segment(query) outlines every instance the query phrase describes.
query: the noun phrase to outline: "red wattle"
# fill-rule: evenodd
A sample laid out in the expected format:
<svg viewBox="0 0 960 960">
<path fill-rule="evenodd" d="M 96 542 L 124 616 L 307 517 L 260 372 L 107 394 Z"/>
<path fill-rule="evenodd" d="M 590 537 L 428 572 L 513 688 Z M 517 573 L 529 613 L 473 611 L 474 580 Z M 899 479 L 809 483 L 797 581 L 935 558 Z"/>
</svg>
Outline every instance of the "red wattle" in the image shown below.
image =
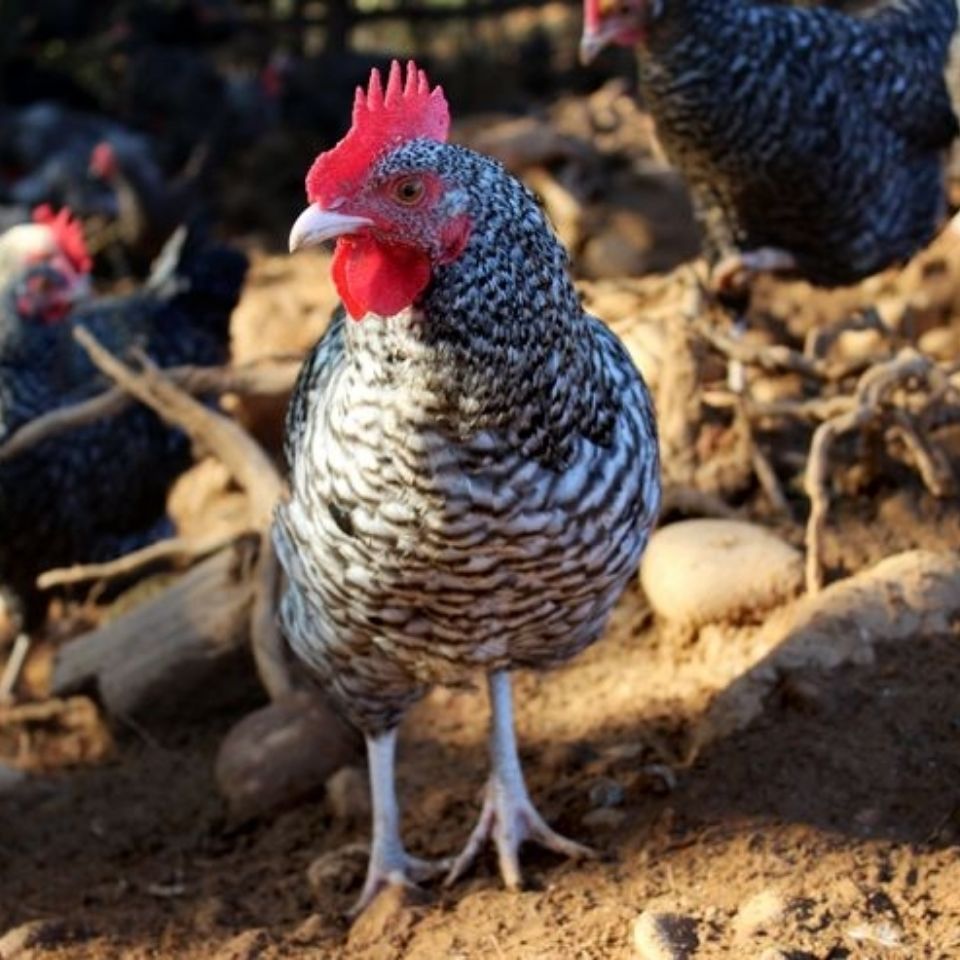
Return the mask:
<svg viewBox="0 0 960 960">
<path fill-rule="evenodd" d="M 429 259 L 425 254 L 410 247 L 383 244 L 368 236 L 344 236 L 337 241 L 332 264 L 333 279 L 347 311 L 354 320 L 358 320 L 368 313 L 373 313 L 386 317 L 394 315 L 411 305 L 429 282 L 431 273 Z"/>
</svg>

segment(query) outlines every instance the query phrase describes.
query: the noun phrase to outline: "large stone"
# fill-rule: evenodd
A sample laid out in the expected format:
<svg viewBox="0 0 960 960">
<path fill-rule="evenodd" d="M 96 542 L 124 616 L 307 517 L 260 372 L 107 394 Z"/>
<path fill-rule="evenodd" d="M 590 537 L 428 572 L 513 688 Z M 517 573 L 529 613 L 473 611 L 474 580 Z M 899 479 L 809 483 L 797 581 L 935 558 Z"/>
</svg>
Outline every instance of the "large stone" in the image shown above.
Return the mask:
<svg viewBox="0 0 960 960">
<path fill-rule="evenodd" d="M 763 527 L 740 521 L 713 519 L 693 519 L 672 524 L 657 531 L 652 537 L 641 567 L 642 585 L 655 611 L 666 619 L 696 626 L 712 622 L 752 618 L 799 593 L 803 580 L 803 562 L 799 552 Z"/>
<path fill-rule="evenodd" d="M 274 812 L 302 801 L 321 791 L 328 778 L 343 765 L 357 762 L 362 756 L 359 735 L 336 715 L 321 697 L 302 691 L 278 700 L 248 715 L 230 731 L 220 748 L 215 769 L 217 784 L 228 805 L 232 817 L 239 821 Z"/>
</svg>

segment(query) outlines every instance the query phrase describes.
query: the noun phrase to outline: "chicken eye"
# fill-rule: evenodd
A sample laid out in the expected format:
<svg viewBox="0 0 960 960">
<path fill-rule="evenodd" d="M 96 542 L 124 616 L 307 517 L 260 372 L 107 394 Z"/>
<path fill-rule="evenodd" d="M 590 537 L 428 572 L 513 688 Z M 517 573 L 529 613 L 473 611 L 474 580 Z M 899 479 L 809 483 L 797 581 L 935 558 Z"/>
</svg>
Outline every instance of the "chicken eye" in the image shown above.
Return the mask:
<svg viewBox="0 0 960 960">
<path fill-rule="evenodd" d="M 394 189 L 394 198 L 400 203 L 404 205 L 411 206 L 416 204 L 422 199 L 425 189 L 423 181 L 418 178 L 407 178 L 398 182 Z"/>
</svg>

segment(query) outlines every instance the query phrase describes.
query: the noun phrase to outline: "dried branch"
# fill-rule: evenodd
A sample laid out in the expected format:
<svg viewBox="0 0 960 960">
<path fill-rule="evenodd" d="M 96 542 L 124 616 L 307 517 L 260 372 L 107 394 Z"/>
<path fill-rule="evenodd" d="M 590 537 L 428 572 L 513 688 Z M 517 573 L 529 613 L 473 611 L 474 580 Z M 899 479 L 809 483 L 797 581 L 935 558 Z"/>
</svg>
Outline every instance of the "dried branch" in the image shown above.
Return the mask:
<svg viewBox="0 0 960 960">
<path fill-rule="evenodd" d="M 940 499 L 952 496 L 956 490 L 956 479 L 948 459 L 941 449 L 929 438 L 922 435 L 917 425 L 909 414 L 902 410 L 893 410 L 891 416 L 893 421 L 889 431 L 901 439 L 913 459 L 915 467 L 928 490 L 934 497 Z"/>
<path fill-rule="evenodd" d="M 872 330 L 889 339 L 892 333 L 875 309 L 871 308 L 853 314 L 827 327 L 816 327 L 810 330 L 804 345 L 804 356 L 812 360 L 822 360 L 832 346 L 845 333 Z"/>
<path fill-rule="evenodd" d="M 248 526 L 242 526 L 212 536 L 194 538 L 176 537 L 162 540 L 110 561 L 97 564 L 84 564 L 50 570 L 40 575 L 37 580 L 38 589 L 43 590 L 95 580 L 107 580 L 130 575 L 157 561 L 174 558 L 193 559 L 211 554 L 246 535 L 257 532 Z"/>
<path fill-rule="evenodd" d="M 674 511 L 685 515 L 731 519 L 742 519 L 742 511 L 730 506 L 717 495 L 686 486 L 666 485 L 663 490 L 660 513 L 663 515 Z"/>
<path fill-rule="evenodd" d="M 665 352 L 672 361 L 663 367 L 657 396 L 661 452 L 664 474 L 668 481 L 679 486 L 692 486 L 696 470 L 695 441 L 701 418 L 700 382 L 699 365 L 694 342 L 690 330 L 690 321 L 703 310 L 703 292 L 698 278 L 692 270 L 692 281 L 687 294 L 689 301 L 680 316 L 672 315 L 666 318 L 666 337 Z"/>
<path fill-rule="evenodd" d="M 195 444 L 209 451 L 220 460 L 246 493 L 249 501 L 249 528 L 260 533 L 260 549 L 254 579 L 251 639 L 255 661 L 264 687 L 274 697 L 289 692 L 293 687 L 281 640 L 274 622 L 279 568 L 272 548 L 269 531 L 275 506 L 283 492 L 284 484 L 273 464 L 258 444 L 233 420 L 203 405 L 174 383 L 142 352 L 137 357 L 142 369 L 136 372 L 112 355 L 86 329 L 80 328 L 73 333 L 95 365 L 125 391 L 154 410 L 163 419 L 187 433 Z"/>
<path fill-rule="evenodd" d="M 98 368 L 139 401 L 150 407 L 163 419 L 187 433 L 193 441 L 208 450 L 222 462 L 250 499 L 250 523 L 258 529 L 266 530 L 270 523 L 274 507 L 283 489 L 283 483 L 276 469 L 259 445 L 233 420 L 208 408 L 165 378 L 164 373 L 143 354 L 139 357 L 143 370 L 139 374 L 112 355 L 82 326 L 73 333 Z"/>
<path fill-rule="evenodd" d="M 302 360 L 271 359 L 237 367 L 201 367 L 187 366 L 165 369 L 164 376 L 186 393 L 194 395 L 214 395 L 233 393 L 250 396 L 282 396 L 292 391 Z M 49 438 L 94 421 L 118 414 L 135 400 L 122 386 L 116 386 L 86 400 L 47 413 L 27 423 L 0 447 L 0 462 L 13 458 Z"/>
<path fill-rule="evenodd" d="M 905 408 L 910 400 L 909 395 L 895 400 L 894 392 L 913 380 L 927 388 L 926 396 L 937 395 L 944 384 L 945 373 L 931 359 L 908 347 L 891 360 L 874 365 L 862 375 L 852 398 L 845 398 L 851 406 L 848 410 L 824 421 L 814 432 L 810 448 L 804 482 L 811 506 L 806 533 L 806 581 L 808 593 L 817 593 L 824 585 L 822 550 L 823 533 L 830 502 L 828 483 L 830 454 L 835 441 L 843 435 L 878 421 L 889 420 L 912 454 L 921 477 L 934 495 L 953 489 L 954 479 L 945 458 L 937 454 L 932 444 L 921 435 L 919 428 Z"/>
<path fill-rule="evenodd" d="M 276 609 L 280 570 L 270 534 L 263 537 L 255 575 L 253 605 L 251 620 L 251 646 L 260 679 L 272 699 L 276 700 L 293 692 L 294 686 L 286 656 L 286 649 L 277 625 Z"/>
<path fill-rule="evenodd" d="M 823 363 L 806 357 L 801 353 L 781 345 L 759 345 L 731 337 L 714 327 L 709 317 L 702 313 L 691 317 L 694 332 L 712 347 L 730 359 L 748 366 L 757 366 L 770 372 L 786 371 L 799 373 L 805 376 L 819 380 L 832 379 Z"/>
</svg>

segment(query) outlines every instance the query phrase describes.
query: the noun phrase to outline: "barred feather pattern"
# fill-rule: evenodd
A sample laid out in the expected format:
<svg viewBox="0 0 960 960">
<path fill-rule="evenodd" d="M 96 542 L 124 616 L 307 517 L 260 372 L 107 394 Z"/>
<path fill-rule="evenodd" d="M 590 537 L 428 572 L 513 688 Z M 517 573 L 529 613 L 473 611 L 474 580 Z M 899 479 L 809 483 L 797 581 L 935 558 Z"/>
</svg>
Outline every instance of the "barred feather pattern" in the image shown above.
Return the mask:
<svg viewBox="0 0 960 960">
<path fill-rule="evenodd" d="M 946 214 L 943 154 L 958 131 L 944 74 L 958 22 L 957 0 L 903 0 L 882 4 L 870 14 L 856 16 L 825 8 L 809 9 L 744 0 L 666 0 L 640 51 L 642 86 L 667 155 L 688 179 L 712 260 L 740 250 L 774 246 L 794 254 L 801 276 L 823 286 L 851 283 L 912 256 L 932 238 Z"/>
<path fill-rule="evenodd" d="M 305 366 L 289 410 L 287 444 L 293 494 L 277 513 L 275 541 L 290 582 L 281 606 L 284 629 L 294 650 L 323 679 L 352 721 L 372 734 L 396 725 L 404 709 L 430 685 L 462 683 L 473 671 L 510 667 L 544 667 L 566 660 L 598 637 L 616 599 L 636 567 L 660 503 L 657 441 L 651 400 L 625 349 L 601 322 L 583 313 L 568 277 L 566 257 L 532 196 L 495 162 L 457 147 L 417 141 L 381 160 L 382 173 L 398 169 L 436 169 L 462 186 L 461 200 L 475 223 L 470 242 L 458 261 L 438 269 L 422 303 L 393 318 L 367 317 L 357 324 L 337 317 Z"/>
</svg>

